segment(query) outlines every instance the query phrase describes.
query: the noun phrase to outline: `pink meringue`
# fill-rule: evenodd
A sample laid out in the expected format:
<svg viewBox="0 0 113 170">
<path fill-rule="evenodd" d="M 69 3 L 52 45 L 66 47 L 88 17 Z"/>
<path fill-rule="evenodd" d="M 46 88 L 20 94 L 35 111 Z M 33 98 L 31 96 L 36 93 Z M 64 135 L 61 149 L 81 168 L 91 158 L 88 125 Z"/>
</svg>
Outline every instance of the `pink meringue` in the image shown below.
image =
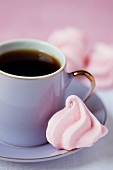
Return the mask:
<svg viewBox="0 0 113 170">
<path fill-rule="evenodd" d="M 84 62 L 87 51 L 87 39 L 83 32 L 76 28 L 72 27 L 67 27 L 67 28 L 56 30 L 52 33 L 48 39 L 48 43 L 49 42 L 57 46 L 65 55 L 67 59 L 66 73 L 67 72 L 72 72 L 76 70 L 81 69 L 84 67 L 85 62 Z"/>
<path fill-rule="evenodd" d="M 105 126 L 100 124 L 100 123 L 96 118 L 88 109 L 80 98 L 76 96 L 72 95 L 73 96 L 69 96 L 66 101 L 66 107 L 55 114 L 54 114 L 50 120 L 49 119 L 48 126 L 46 131 L 46 135 L 48 142 L 58 149 L 63 149 L 70 150 L 75 148 L 88 147 L 92 146 L 98 139 L 106 135 L 108 131 L 106 127 Z"/>
<path fill-rule="evenodd" d="M 113 46 L 108 45 L 103 43 L 97 43 L 94 47 L 90 54 L 89 54 L 88 58 L 89 62 L 88 60 L 88 65 L 86 69 L 87 70 L 92 73 L 96 80 L 96 84 L 97 88 L 108 88 L 113 87 Z"/>
</svg>

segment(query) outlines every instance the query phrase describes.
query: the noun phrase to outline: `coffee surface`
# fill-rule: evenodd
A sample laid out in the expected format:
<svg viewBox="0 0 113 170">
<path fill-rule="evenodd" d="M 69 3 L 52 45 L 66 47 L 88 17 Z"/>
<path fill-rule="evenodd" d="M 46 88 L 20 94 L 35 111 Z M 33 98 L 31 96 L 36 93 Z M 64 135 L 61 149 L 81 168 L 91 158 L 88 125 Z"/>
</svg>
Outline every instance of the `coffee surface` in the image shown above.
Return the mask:
<svg viewBox="0 0 113 170">
<path fill-rule="evenodd" d="M 0 70 L 10 74 L 21 76 L 33 77 L 36 76 L 41 76 L 50 74 L 58 70 L 61 66 L 59 61 L 52 56 L 49 55 L 42 52 L 37 51 L 33 50 L 14 50 L 16 51 L 7 52 L 3 54 L 0 54 Z"/>
</svg>

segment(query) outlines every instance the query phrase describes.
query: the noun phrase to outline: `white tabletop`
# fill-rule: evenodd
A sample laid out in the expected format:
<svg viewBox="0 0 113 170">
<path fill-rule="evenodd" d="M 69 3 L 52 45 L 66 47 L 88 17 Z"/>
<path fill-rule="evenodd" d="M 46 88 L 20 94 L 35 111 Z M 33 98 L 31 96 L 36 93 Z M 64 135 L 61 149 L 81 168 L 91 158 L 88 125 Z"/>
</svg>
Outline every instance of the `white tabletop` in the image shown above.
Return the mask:
<svg viewBox="0 0 113 170">
<path fill-rule="evenodd" d="M 71 155 L 67 156 L 63 158 L 58 159 L 49 161 L 37 163 L 15 163 L 3 161 L 0 161 L 0 170 L 39 170 L 37 169 L 44 170 L 72 170 L 76 169 L 85 170 L 107 170 L 105 169 L 112 170 L 113 168 L 113 90 L 105 90 L 103 91 L 97 91 L 98 96 L 99 96 L 105 105 L 106 108 L 108 113 L 108 116 L 106 124 L 109 130 L 109 133 L 103 138 L 96 143 L 90 148 L 86 148 L 78 152 Z"/>
</svg>

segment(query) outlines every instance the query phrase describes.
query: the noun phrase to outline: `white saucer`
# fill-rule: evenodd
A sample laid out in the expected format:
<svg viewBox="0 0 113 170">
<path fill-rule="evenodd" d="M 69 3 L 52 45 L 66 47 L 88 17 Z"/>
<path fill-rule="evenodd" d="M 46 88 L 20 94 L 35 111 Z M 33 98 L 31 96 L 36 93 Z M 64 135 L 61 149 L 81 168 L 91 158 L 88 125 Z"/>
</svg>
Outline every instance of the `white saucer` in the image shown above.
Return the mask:
<svg viewBox="0 0 113 170">
<path fill-rule="evenodd" d="M 46 144 L 42 146 L 27 148 L 16 148 L 4 145 L 5 144 L 0 144 L 0 160 L 2 160 L 14 162 L 38 162 L 50 160 L 60 158 L 76 152 L 80 150 L 81 149 L 75 149 L 70 151 L 62 150 L 58 150 L 51 145 L 50 144 Z M 106 118 L 106 110 L 103 104 L 99 98 L 98 99 L 97 95 L 93 94 L 86 103 L 87 106 L 90 110 L 97 118 L 102 124 L 105 124 Z M 88 89 L 79 82 L 75 80 L 73 80 L 71 84 L 69 86 L 66 91 L 66 97 L 72 94 L 76 94 L 77 95 L 82 99 L 85 94 L 87 90 Z"/>
</svg>

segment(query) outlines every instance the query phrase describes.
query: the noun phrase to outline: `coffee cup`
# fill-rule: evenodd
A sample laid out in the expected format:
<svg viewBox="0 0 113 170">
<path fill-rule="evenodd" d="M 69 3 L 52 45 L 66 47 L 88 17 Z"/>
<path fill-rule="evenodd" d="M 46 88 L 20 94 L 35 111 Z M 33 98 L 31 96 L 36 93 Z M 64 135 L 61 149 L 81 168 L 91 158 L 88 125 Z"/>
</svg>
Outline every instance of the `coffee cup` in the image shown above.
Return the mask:
<svg viewBox="0 0 113 170">
<path fill-rule="evenodd" d="M 94 90 L 95 84 L 94 77 L 90 73 L 83 70 L 76 71 L 72 73 L 65 73 L 66 62 L 66 58 L 62 52 L 57 48 L 49 43 L 38 40 L 28 39 L 18 39 L 16 40 L 8 41 L 0 44 L 0 142 L 10 146 L 23 147 L 32 147 L 41 145 L 47 143 L 46 136 L 46 130 L 49 119 L 51 118 L 53 114 L 64 107 L 64 101 L 65 91 L 68 86 L 74 77 L 80 75 L 84 76 L 90 80 L 91 86 L 89 89 L 88 94 L 83 101 L 85 101 L 90 97 Z M 54 62 L 57 62 L 58 68 L 55 70 L 51 70 L 47 72 L 49 68 L 45 69 L 48 63 L 48 56 L 53 63 L 53 69 L 54 67 Z M 39 58 L 40 53 L 40 59 L 44 61 L 45 65 L 44 66 L 42 62 L 41 69 L 44 70 L 44 74 L 36 72 L 40 69 L 37 69 L 40 65 L 39 66 L 30 64 L 33 62 L 35 64 L 40 62 L 36 59 Z M 42 55 L 45 55 L 46 59 L 42 57 Z M 31 54 L 36 53 L 35 57 Z M 35 70 L 33 71 L 33 67 Z"/>
</svg>

